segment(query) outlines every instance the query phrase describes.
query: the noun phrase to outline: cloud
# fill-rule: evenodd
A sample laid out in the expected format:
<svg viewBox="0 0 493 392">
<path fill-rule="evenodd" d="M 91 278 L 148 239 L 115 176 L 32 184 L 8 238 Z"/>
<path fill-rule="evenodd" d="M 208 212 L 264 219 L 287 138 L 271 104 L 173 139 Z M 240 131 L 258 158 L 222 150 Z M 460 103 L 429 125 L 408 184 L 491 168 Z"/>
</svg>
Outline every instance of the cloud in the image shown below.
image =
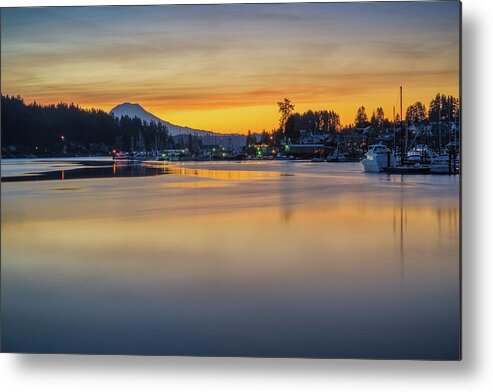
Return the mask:
<svg viewBox="0 0 493 392">
<path fill-rule="evenodd" d="M 2 88 L 4 93 L 17 94 L 43 102 L 72 101 L 105 108 L 121 101 L 136 101 L 172 113 L 195 111 L 203 115 L 206 111 L 229 110 L 272 105 L 285 95 L 302 105 L 358 105 L 362 100 L 384 99 L 389 92 L 405 83 L 418 99 L 419 93 L 445 87 L 449 91 L 458 91 L 459 59 L 459 26 L 455 8 L 446 4 L 424 3 L 401 3 L 348 5 L 342 4 L 325 4 L 129 7 L 89 7 L 10 10 L 2 13 Z M 244 118 L 238 118 L 238 126 L 243 126 Z M 270 123 L 275 124 L 278 120 L 272 116 Z"/>
</svg>

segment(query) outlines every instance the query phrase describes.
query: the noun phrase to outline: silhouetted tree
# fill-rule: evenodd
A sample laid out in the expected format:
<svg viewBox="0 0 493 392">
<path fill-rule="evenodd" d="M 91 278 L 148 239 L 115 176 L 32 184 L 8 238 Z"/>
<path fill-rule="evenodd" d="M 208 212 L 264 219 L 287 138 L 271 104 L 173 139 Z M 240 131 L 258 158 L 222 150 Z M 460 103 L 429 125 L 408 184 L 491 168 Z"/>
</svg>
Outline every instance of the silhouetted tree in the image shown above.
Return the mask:
<svg viewBox="0 0 493 392">
<path fill-rule="evenodd" d="M 376 116 L 375 121 L 376 119 L 375 125 L 376 123 L 376 129 L 381 130 L 383 129 L 385 121 L 385 117 L 383 108 L 382 107 L 378 107 L 376 110 Z"/>
<path fill-rule="evenodd" d="M 421 102 L 418 101 L 408 107 L 406 111 L 406 121 L 409 123 L 422 123 L 426 121 L 427 120 L 426 111 L 425 105 Z"/>
<path fill-rule="evenodd" d="M 340 116 L 334 111 L 330 110 L 329 112 L 328 110 L 328 130 L 333 133 L 337 132 L 340 126 Z"/>
<path fill-rule="evenodd" d="M 294 142 L 298 140 L 300 136 L 301 116 L 300 114 L 296 113 L 291 115 L 290 115 L 286 122 L 285 127 L 285 132 L 284 132 L 286 139 L 292 141 L 290 142 Z"/>
<path fill-rule="evenodd" d="M 430 102 L 429 109 L 428 113 L 429 121 L 434 122 L 438 122 L 439 120 L 443 122 L 457 122 L 460 115 L 459 100 L 452 96 L 446 96 L 442 94 L 437 94 L 434 99 Z"/>
<path fill-rule="evenodd" d="M 250 147 L 255 144 L 256 144 L 256 139 L 254 135 L 252 135 L 251 130 L 248 130 L 247 136 L 246 138 L 245 145 L 246 147 Z"/>
<path fill-rule="evenodd" d="M 260 139 L 260 143 L 262 144 L 266 144 L 268 145 L 270 141 L 270 137 L 269 133 L 266 132 L 265 129 L 264 129 L 261 134 Z"/>
<path fill-rule="evenodd" d="M 279 112 L 281 115 L 279 121 L 279 126 L 282 131 L 285 131 L 285 127 L 286 123 L 287 120 L 293 111 L 295 107 L 295 105 L 291 103 L 290 99 L 284 98 L 284 100 L 280 102 L 276 103 L 278 104 Z"/>
<path fill-rule="evenodd" d="M 132 137 L 135 141 L 140 132 L 146 148 L 152 149 L 156 142 L 156 136 L 160 137 L 163 145 L 169 144 L 170 140 L 166 127 L 161 124 L 144 122 L 136 117 L 132 118 L 125 116 L 119 118 L 97 109 L 83 109 L 76 105 L 63 103 L 42 106 L 35 102 L 27 105 L 20 96 L 1 96 L 1 118 L 2 132 L 1 137 L 2 147 L 15 146 L 27 153 L 32 153 L 36 155 L 59 155 L 65 152 L 70 154 L 97 153 L 108 151 L 112 148 L 121 149 L 130 149 Z"/>
<path fill-rule="evenodd" d="M 334 133 L 340 128 L 340 117 L 334 110 L 326 111 L 328 110 L 316 111 L 309 110 L 303 114 L 295 113 L 290 115 L 285 124 L 285 137 L 292 142 L 300 141 L 299 140 L 302 131 L 309 132 L 315 134 L 328 134 L 329 132 Z"/>
<path fill-rule="evenodd" d="M 361 106 L 358 110 L 355 119 L 355 123 L 356 127 L 365 127 L 369 125 L 368 118 L 366 112 L 366 110 L 364 106 Z"/>
</svg>

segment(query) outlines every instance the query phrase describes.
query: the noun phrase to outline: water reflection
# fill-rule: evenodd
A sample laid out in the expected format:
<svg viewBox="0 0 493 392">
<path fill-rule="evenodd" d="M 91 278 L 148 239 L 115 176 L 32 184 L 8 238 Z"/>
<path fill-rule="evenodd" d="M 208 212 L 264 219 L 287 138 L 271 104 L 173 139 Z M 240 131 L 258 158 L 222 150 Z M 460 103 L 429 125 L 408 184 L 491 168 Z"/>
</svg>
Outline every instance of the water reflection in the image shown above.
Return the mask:
<svg viewBox="0 0 493 392">
<path fill-rule="evenodd" d="M 195 176 L 214 179 L 235 181 L 240 180 L 247 180 L 281 176 L 279 172 L 260 170 L 222 170 L 220 166 L 213 169 L 207 169 L 187 166 L 187 164 L 179 163 L 144 161 L 140 162 L 124 161 L 89 161 L 85 160 L 66 167 L 53 163 L 40 163 L 39 172 L 31 165 L 26 167 L 25 163 L 16 165 L 23 171 L 17 170 L 12 174 L 2 177 L 2 182 L 20 182 L 38 180 L 57 180 L 91 178 L 126 177 L 138 177 L 155 176 L 168 174 L 187 175 Z M 58 169 L 59 165 L 62 169 Z"/>
<path fill-rule="evenodd" d="M 458 180 L 446 177 L 417 177 L 397 183 L 359 173 L 355 165 L 237 165 L 235 173 L 227 174 L 235 165 L 175 166 L 173 176 L 72 179 L 68 188 L 55 181 L 6 183 L 2 187 L 2 347 L 9 351 L 115 353 L 186 355 L 227 355 L 457 359 L 459 348 Z"/>
<path fill-rule="evenodd" d="M 166 174 L 162 166 L 158 167 L 146 165 L 145 163 L 102 161 L 86 161 L 73 161 L 64 165 L 58 165 L 57 162 L 46 162 L 42 161 L 29 164 L 26 163 L 18 164 L 10 162 L 6 165 L 7 169 L 4 173 L 2 164 L 2 182 L 19 182 L 49 180 L 68 180 L 88 178 L 129 177 L 152 176 Z"/>
<path fill-rule="evenodd" d="M 263 171 L 230 170 L 194 168 L 178 165 L 170 165 L 163 168 L 164 173 L 168 174 L 189 175 L 212 179 L 232 181 L 242 181 L 260 179 L 268 177 L 278 177 L 281 175 L 277 172 Z"/>
<path fill-rule="evenodd" d="M 293 212 L 292 204 L 293 205 L 294 196 L 295 189 L 294 184 L 295 178 L 293 172 L 293 165 L 285 165 L 282 172 L 285 178 L 279 182 L 279 193 L 280 197 L 281 217 L 287 224 Z"/>
</svg>

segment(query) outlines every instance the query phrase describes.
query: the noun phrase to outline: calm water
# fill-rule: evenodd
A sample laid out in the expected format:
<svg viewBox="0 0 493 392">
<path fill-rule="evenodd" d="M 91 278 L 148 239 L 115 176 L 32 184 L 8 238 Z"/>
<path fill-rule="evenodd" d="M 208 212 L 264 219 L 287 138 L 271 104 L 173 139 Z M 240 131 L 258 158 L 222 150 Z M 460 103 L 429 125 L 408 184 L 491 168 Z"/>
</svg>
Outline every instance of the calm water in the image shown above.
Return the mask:
<svg viewBox="0 0 493 392">
<path fill-rule="evenodd" d="M 392 176 L 362 173 L 359 163 L 257 162 L 163 163 L 113 166 L 111 162 L 2 160 L 2 181 L 1 197 L 2 219 L 1 242 L 2 270 L 2 350 L 17 352 L 59 352 L 168 355 L 338 357 L 458 359 L 459 353 L 460 324 L 459 293 L 459 176 Z"/>
</svg>

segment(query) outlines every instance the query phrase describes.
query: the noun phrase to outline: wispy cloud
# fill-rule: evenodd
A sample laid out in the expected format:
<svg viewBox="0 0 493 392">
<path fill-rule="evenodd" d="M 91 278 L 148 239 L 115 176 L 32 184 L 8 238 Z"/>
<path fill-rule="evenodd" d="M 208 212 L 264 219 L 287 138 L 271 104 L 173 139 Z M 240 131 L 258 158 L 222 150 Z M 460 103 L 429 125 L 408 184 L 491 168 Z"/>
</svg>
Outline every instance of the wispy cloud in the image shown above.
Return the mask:
<svg viewBox="0 0 493 392">
<path fill-rule="evenodd" d="M 431 91 L 458 92 L 459 8 L 453 1 L 432 3 L 241 5 L 135 7 L 99 7 L 12 9 L 2 11 L 2 93 L 21 94 L 26 98 L 44 102 L 67 100 L 108 109 L 121 101 L 135 100 L 178 123 L 186 112 L 188 125 L 241 131 L 262 123 L 262 128 L 270 128 L 277 123 L 275 101 L 287 95 L 301 107 L 330 105 L 340 111 L 344 121 L 351 121 L 355 107 L 379 99 L 388 107 L 398 85 L 405 84 L 410 100 L 424 99 Z M 219 110 L 228 110 L 228 116 L 221 116 Z M 231 115 L 236 109 L 238 116 Z"/>
</svg>

